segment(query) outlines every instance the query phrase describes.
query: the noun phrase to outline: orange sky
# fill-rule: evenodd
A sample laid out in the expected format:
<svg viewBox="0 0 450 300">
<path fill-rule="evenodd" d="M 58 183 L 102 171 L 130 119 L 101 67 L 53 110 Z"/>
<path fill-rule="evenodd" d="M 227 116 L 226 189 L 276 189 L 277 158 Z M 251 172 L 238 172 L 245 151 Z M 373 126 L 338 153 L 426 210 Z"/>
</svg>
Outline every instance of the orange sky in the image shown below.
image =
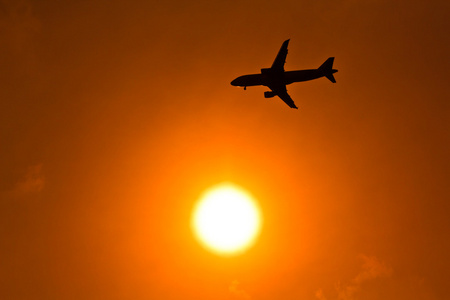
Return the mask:
<svg viewBox="0 0 450 300">
<path fill-rule="evenodd" d="M 450 26 L 448 1 L 327 0 L 321 1 L 70 1 L 0 1 L 0 299 L 67 299 L 260 300 L 285 299 L 351 300 L 446 299 L 450 293 L 449 187 L 450 103 L 449 80 Z M 209 252 L 197 243 L 189 228 L 190 210 L 204 189 L 225 180 L 242 186 L 258 198 L 266 221 L 256 245 L 242 256 L 223 258 Z M 292 110 L 277 98 L 264 99 L 265 87 L 239 88 L 229 85 L 234 78 L 270 67 L 283 40 L 291 39 L 285 70 L 317 68 L 330 56 L 335 56 L 336 85 L 323 78 L 309 82 L 293 84 L 287 89 L 300 110 Z"/>
</svg>

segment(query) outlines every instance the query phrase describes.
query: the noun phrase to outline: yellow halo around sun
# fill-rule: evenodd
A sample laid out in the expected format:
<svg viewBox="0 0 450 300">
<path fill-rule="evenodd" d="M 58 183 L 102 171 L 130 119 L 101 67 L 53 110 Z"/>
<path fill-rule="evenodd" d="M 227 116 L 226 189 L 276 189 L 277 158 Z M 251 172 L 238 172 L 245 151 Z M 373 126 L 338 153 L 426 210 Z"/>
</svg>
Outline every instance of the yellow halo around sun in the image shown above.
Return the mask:
<svg viewBox="0 0 450 300">
<path fill-rule="evenodd" d="M 198 240 L 206 247 L 217 254 L 224 255 L 235 255 L 243 252 L 253 245 L 260 231 L 261 227 L 262 219 L 260 210 L 256 202 L 250 194 L 234 184 L 228 183 L 223 183 L 207 190 L 198 201 L 193 211 L 191 223 L 192 228 Z"/>
</svg>

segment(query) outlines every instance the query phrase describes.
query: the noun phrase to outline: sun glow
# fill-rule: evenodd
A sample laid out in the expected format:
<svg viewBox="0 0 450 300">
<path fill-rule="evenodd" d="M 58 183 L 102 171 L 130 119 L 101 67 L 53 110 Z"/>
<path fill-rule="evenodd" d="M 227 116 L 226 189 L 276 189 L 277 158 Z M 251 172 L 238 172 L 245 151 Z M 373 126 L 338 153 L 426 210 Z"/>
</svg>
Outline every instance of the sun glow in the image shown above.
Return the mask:
<svg viewBox="0 0 450 300">
<path fill-rule="evenodd" d="M 251 195 L 238 186 L 229 183 L 225 183 L 213 187 L 208 190 L 201 196 L 194 209 L 191 225 L 199 241 L 205 246 L 216 253 L 223 255 L 235 255 L 243 252 L 252 246 L 261 229 L 261 214 L 256 202 Z"/>
</svg>

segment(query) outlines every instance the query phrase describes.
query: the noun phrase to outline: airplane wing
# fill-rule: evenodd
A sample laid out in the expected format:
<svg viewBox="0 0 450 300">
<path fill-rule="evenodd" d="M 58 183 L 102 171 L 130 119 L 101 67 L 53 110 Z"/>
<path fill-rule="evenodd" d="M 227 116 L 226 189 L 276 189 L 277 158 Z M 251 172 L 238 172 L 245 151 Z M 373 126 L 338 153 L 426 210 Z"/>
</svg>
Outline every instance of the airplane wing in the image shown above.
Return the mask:
<svg viewBox="0 0 450 300">
<path fill-rule="evenodd" d="M 282 100 L 290 107 L 296 109 L 298 109 L 294 102 L 291 98 L 289 94 L 287 92 L 286 86 L 282 84 L 278 85 L 269 85 L 269 88 Z"/>
<path fill-rule="evenodd" d="M 277 70 L 284 71 L 284 66 L 286 58 L 288 52 L 287 48 L 290 40 L 288 38 L 282 45 L 272 65 L 271 69 L 273 69 Z"/>
<path fill-rule="evenodd" d="M 278 94 L 277 94 L 281 100 L 282 100 L 290 107 L 296 109 L 298 109 L 294 102 L 291 98 L 289 94 L 288 94 L 286 90 L 284 93 Z"/>
</svg>

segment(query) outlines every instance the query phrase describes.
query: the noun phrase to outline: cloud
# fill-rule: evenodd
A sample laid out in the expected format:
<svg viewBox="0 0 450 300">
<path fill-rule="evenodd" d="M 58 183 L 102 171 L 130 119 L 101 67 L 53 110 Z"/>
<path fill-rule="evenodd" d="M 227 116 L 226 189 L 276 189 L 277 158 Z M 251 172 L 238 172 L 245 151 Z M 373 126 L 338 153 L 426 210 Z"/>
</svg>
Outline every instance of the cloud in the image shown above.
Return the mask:
<svg viewBox="0 0 450 300">
<path fill-rule="evenodd" d="M 28 167 L 26 172 L 23 176 L 17 183 L 14 189 L 14 194 L 25 194 L 36 193 L 42 191 L 45 185 L 45 177 L 43 171 L 43 164 L 38 164 Z"/>
<path fill-rule="evenodd" d="M 386 278 L 391 276 L 393 271 L 392 268 L 373 256 L 360 255 L 360 259 L 363 261 L 362 265 L 361 270 L 354 278 L 347 283 L 343 285 L 340 281 L 335 285 L 335 289 L 337 293 L 337 299 L 342 300 L 354 300 L 355 297 L 362 288 L 364 283 L 380 278 Z M 322 290 L 320 288 L 315 295 L 318 300 L 327 300 Z"/>
<path fill-rule="evenodd" d="M 362 269 L 359 274 L 357 274 L 355 278 L 353 278 L 349 284 L 345 285 L 340 284 L 340 283 L 336 285 L 336 289 L 338 293 L 338 299 L 343 300 L 353 300 L 356 293 L 360 290 L 362 285 L 366 282 L 378 278 L 386 277 L 390 277 L 392 273 L 392 269 L 383 262 L 372 256 L 361 255 L 360 257 L 363 261 Z"/>
<path fill-rule="evenodd" d="M 316 291 L 315 295 L 318 300 L 327 300 L 327 299 L 324 294 L 322 290 L 323 289 L 318 289 L 320 290 Z"/>
<path fill-rule="evenodd" d="M 390 277 L 392 274 L 392 268 L 388 266 L 383 262 L 379 261 L 376 257 L 370 256 L 372 257 L 362 255 L 360 256 L 363 261 L 362 271 L 355 277 L 353 281 L 358 284 L 359 284 L 365 281 L 370 280 L 381 277 Z"/>
<path fill-rule="evenodd" d="M 251 298 L 251 296 L 244 290 L 240 287 L 240 282 L 236 280 L 233 280 L 230 285 L 229 287 L 229 291 L 230 293 L 233 297 L 234 298 L 241 300 L 250 300 Z"/>
</svg>

